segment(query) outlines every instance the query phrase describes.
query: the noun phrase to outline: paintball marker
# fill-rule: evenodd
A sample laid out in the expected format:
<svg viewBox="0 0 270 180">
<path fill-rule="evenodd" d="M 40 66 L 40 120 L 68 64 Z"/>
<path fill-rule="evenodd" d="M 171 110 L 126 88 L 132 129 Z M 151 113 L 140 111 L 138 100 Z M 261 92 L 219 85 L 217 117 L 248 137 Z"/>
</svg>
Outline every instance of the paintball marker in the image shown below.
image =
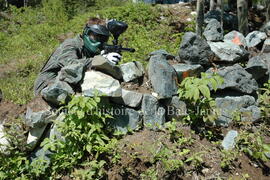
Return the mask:
<svg viewBox="0 0 270 180">
<path fill-rule="evenodd" d="M 107 27 L 112 34 L 114 38 L 113 43 L 113 45 L 105 44 L 103 47 L 105 54 L 108 53 L 112 52 L 116 52 L 120 54 L 121 54 L 122 51 L 135 52 L 135 49 L 131 48 L 125 48 L 121 46 L 123 45 L 118 45 L 118 39 L 121 34 L 125 32 L 128 27 L 129 26 L 125 23 L 121 21 L 112 20 L 107 23 Z"/>
</svg>

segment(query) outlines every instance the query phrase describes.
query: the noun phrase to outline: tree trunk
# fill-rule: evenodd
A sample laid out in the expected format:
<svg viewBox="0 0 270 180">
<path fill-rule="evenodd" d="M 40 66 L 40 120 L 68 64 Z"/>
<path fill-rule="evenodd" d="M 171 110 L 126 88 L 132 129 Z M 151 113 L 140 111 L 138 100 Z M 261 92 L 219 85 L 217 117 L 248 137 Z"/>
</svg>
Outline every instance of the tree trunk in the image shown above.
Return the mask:
<svg viewBox="0 0 270 180">
<path fill-rule="evenodd" d="M 265 13 L 266 19 L 266 23 L 270 21 L 270 0 L 265 0 L 266 14 Z"/>
<path fill-rule="evenodd" d="M 210 11 L 213 10 L 217 9 L 216 8 L 216 0 L 210 0 Z"/>
<path fill-rule="evenodd" d="M 248 0 L 237 0 L 237 6 L 238 22 L 238 28 L 239 32 L 240 32 L 245 35 L 247 35 L 248 31 Z"/>
<path fill-rule="evenodd" d="M 217 9 L 220 11 L 221 15 L 221 20 L 220 21 L 222 29 L 223 27 L 223 19 L 224 9 L 224 5 L 223 0 L 217 0 Z"/>
<path fill-rule="evenodd" d="M 196 34 L 200 36 L 202 36 L 203 27 L 204 21 L 204 0 L 197 0 L 197 11 L 196 26 Z"/>
</svg>

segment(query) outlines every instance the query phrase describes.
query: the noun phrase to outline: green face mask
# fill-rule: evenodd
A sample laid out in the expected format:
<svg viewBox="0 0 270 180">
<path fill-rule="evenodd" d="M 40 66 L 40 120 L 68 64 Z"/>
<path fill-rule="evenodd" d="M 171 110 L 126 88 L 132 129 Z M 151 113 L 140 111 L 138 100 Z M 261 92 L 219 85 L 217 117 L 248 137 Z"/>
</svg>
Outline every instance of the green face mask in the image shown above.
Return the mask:
<svg viewBox="0 0 270 180">
<path fill-rule="evenodd" d="M 100 49 L 99 48 L 101 44 L 100 42 L 93 40 L 87 35 L 83 35 L 83 37 L 84 45 L 89 54 L 98 54 L 100 53 Z"/>
</svg>

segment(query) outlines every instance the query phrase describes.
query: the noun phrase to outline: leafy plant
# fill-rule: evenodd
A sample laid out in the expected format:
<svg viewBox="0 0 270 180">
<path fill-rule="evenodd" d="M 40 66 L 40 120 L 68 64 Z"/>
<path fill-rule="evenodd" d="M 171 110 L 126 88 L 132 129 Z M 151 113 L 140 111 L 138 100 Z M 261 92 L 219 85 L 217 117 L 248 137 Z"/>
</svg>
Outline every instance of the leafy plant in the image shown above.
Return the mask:
<svg viewBox="0 0 270 180">
<path fill-rule="evenodd" d="M 262 117 L 266 120 L 264 121 L 269 121 L 266 123 L 269 123 L 270 111 L 270 79 L 267 84 L 266 82 L 264 85 L 264 88 L 261 88 L 260 91 L 261 93 L 259 95 L 259 100 L 260 108 L 262 113 Z"/>
<path fill-rule="evenodd" d="M 265 143 L 264 139 L 263 138 L 258 132 L 256 133 L 255 133 L 244 132 L 240 134 L 240 137 L 239 137 L 237 142 L 239 150 L 242 151 L 248 155 L 251 159 L 256 160 L 265 161 L 263 162 L 269 161 L 269 158 L 265 154 L 270 152 L 270 144 Z"/>
<path fill-rule="evenodd" d="M 188 77 L 184 79 L 181 83 L 179 87 L 178 94 L 179 92 L 179 98 L 187 102 L 188 110 L 188 114 L 186 117 L 187 122 L 194 128 L 200 131 L 204 136 L 208 133 L 210 129 L 213 134 L 215 129 L 207 128 L 214 124 L 219 115 L 219 111 L 216 107 L 215 101 L 211 96 L 210 91 L 212 88 L 215 92 L 218 87 L 223 83 L 223 79 L 219 76 L 215 74 L 211 74 L 201 73 L 201 78 L 193 77 Z M 211 137 L 213 136 L 208 136 Z"/>
<path fill-rule="evenodd" d="M 233 166 L 234 168 L 234 161 L 238 158 L 239 154 L 237 150 L 229 151 L 231 150 L 222 150 L 221 153 L 221 161 L 220 165 L 222 169 L 226 169 L 227 170 L 232 169 Z"/>
</svg>

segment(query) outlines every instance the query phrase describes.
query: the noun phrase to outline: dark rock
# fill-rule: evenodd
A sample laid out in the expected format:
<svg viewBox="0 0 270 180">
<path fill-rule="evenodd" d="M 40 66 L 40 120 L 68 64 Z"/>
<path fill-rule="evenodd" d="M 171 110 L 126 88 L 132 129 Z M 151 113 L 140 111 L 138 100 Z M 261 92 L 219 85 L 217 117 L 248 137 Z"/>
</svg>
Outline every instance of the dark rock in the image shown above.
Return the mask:
<svg viewBox="0 0 270 180">
<path fill-rule="evenodd" d="M 186 104 L 185 102 L 180 100 L 179 97 L 175 96 L 174 96 L 171 98 L 166 100 L 165 103 L 165 104 L 167 108 L 167 114 L 169 118 L 169 119 L 173 119 L 173 118 L 177 119 L 181 119 L 183 116 L 187 115 L 187 109 Z"/>
<path fill-rule="evenodd" d="M 244 49 L 244 47 L 237 45 L 231 42 L 208 42 L 208 45 L 209 43 L 211 49 L 218 58 L 217 62 L 220 62 L 218 61 L 233 63 L 241 61 L 247 59 L 249 54 L 247 50 Z"/>
<path fill-rule="evenodd" d="M 132 130 L 132 131 L 140 129 L 142 126 L 142 116 L 140 113 L 133 109 L 127 108 L 123 108 L 122 107 L 121 112 L 124 112 L 122 113 L 114 116 L 114 120 L 110 121 L 112 122 L 112 125 L 116 130 L 121 132 L 122 133 L 126 133 L 130 130 Z"/>
<path fill-rule="evenodd" d="M 228 96 L 221 98 L 217 98 L 215 99 L 218 110 L 219 108 L 220 115 L 216 123 L 219 126 L 228 126 L 229 124 L 232 120 L 235 112 L 239 111 L 240 113 L 240 109 L 243 113 L 246 110 L 251 110 L 246 108 L 248 108 L 251 106 L 257 105 L 254 97 L 247 95 L 243 95 L 245 96 L 234 97 L 236 96 Z M 258 116 L 255 114 L 251 116 Z M 254 113 L 258 113 L 256 112 L 254 111 Z"/>
<path fill-rule="evenodd" d="M 221 26 L 220 22 L 215 19 L 211 19 L 208 23 L 205 29 L 203 34 L 207 41 L 219 41 L 223 40 L 223 28 Z"/>
<path fill-rule="evenodd" d="M 124 63 L 126 64 L 121 64 L 120 67 L 122 74 L 124 82 L 129 82 L 134 80 L 143 76 L 144 72 L 144 70 L 143 65 L 139 62 L 133 61 L 135 62 Z"/>
<path fill-rule="evenodd" d="M 208 65 L 210 64 L 209 60 L 213 55 L 212 51 L 211 51 L 210 47 L 206 41 L 192 32 L 188 32 L 184 34 L 180 47 L 179 51 L 179 55 L 180 59 L 188 64 L 195 64 Z"/>
<path fill-rule="evenodd" d="M 64 81 L 70 84 L 76 84 L 80 81 L 81 81 L 83 74 L 83 67 L 84 67 L 82 63 L 77 63 L 79 64 L 72 64 L 62 68 L 59 74 L 59 80 Z"/>
<path fill-rule="evenodd" d="M 144 126 L 155 130 L 157 129 L 165 123 L 165 118 L 166 110 L 162 107 L 157 98 L 149 94 L 145 94 L 142 101 L 142 110 L 143 114 Z"/>
<path fill-rule="evenodd" d="M 175 70 L 177 74 L 178 80 L 180 83 L 184 78 L 188 77 L 192 77 L 194 76 L 196 77 L 200 75 L 200 73 L 204 71 L 204 68 L 200 65 L 196 65 L 180 64 L 174 64 L 173 67 Z"/>
<path fill-rule="evenodd" d="M 28 132 L 27 143 L 28 146 L 32 151 L 35 147 L 36 149 L 37 144 L 40 142 L 42 137 L 45 132 L 47 125 L 46 123 L 45 125 L 38 127 L 37 127 L 30 129 L 29 134 Z"/>
<path fill-rule="evenodd" d="M 228 33 L 224 36 L 224 42 L 231 42 L 235 44 L 240 46 L 241 45 L 245 47 L 247 46 L 247 44 L 245 38 L 243 34 L 237 31 L 232 31 Z"/>
<path fill-rule="evenodd" d="M 111 98 L 112 101 L 116 103 L 131 107 L 138 107 L 141 103 L 143 96 L 143 94 L 142 93 L 134 92 L 136 91 L 131 91 L 123 89 L 122 90 L 122 96 L 120 97 Z"/>
<path fill-rule="evenodd" d="M 263 77 L 266 76 L 266 73 L 268 70 L 267 64 L 265 62 L 261 57 L 262 56 L 256 56 L 254 57 L 249 60 L 247 65 L 245 69 L 248 73 L 252 74 L 253 78 L 256 80 L 258 80 Z"/>
<path fill-rule="evenodd" d="M 229 31 L 233 30 L 237 30 L 238 28 L 238 23 L 237 16 L 227 13 L 223 13 L 223 29 L 225 30 L 229 30 Z M 221 22 L 221 12 L 218 10 L 211 10 L 213 11 L 208 11 L 206 15 L 205 13 L 205 21 L 206 23 L 210 21 L 211 19 L 215 19 L 220 22 Z"/>
<path fill-rule="evenodd" d="M 61 81 L 57 81 L 57 79 L 54 83 L 48 86 L 44 89 L 41 92 L 41 94 L 44 99 L 50 103 L 52 103 L 55 105 L 59 105 L 62 103 L 67 103 L 71 95 L 75 93 L 68 83 Z"/>
<path fill-rule="evenodd" d="M 245 69 L 238 64 L 234 64 L 236 65 L 221 68 L 217 70 L 218 75 L 219 75 L 224 78 L 224 83 L 220 86 L 218 87 L 219 91 L 221 89 L 229 89 L 238 91 L 244 94 L 251 94 L 255 92 L 258 88 L 258 85 L 255 79 L 253 79 L 252 75 L 248 73 Z M 211 70 L 207 70 L 207 73 L 212 73 Z"/>
<path fill-rule="evenodd" d="M 245 39 L 246 39 L 247 45 L 250 49 L 250 47 L 255 47 L 262 43 L 263 43 L 263 41 L 267 38 L 266 33 L 258 31 L 254 31 L 252 32 L 251 32 L 247 35 Z"/>
<path fill-rule="evenodd" d="M 32 109 L 28 108 L 27 107 L 26 116 L 25 114 L 25 119 L 26 125 L 28 125 L 30 127 L 34 128 L 38 127 L 38 128 L 42 127 L 50 122 L 52 116 L 53 116 L 51 111 L 50 110 L 46 110 L 37 112 L 33 112 Z"/>
<path fill-rule="evenodd" d="M 236 143 L 235 141 L 238 135 L 238 132 L 234 130 L 230 130 L 226 135 L 222 142 L 222 144 L 221 144 L 224 149 L 226 150 L 230 150 L 234 148 Z"/>
<path fill-rule="evenodd" d="M 150 61 L 148 67 L 148 75 L 154 90 L 158 95 L 159 99 L 164 98 L 169 98 L 176 94 L 177 92 L 177 87 L 176 82 L 177 76 L 173 67 L 166 61 L 166 57 L 162 55 L 155 55 L 150 58 Z"/>
<path fill-rule="evenodd" d="M 82 93 L 85 97 L 86 96 L 92 97 L 96 95 L 97 92 L 100 96 L 115 97 L 121 97 L 121 87 L 119 81 L 108 75 L 98 71 L 91 70 L 86 72 L 84 77 L 83 82 L 81 85 Z"/>
<path fill-rule="evenodd" d="M 265 40 L 264 43 L 263 47 L 261 52 L 264 53 L 270 53 L 270 38 L 269 38 Z"/>
</svg>

